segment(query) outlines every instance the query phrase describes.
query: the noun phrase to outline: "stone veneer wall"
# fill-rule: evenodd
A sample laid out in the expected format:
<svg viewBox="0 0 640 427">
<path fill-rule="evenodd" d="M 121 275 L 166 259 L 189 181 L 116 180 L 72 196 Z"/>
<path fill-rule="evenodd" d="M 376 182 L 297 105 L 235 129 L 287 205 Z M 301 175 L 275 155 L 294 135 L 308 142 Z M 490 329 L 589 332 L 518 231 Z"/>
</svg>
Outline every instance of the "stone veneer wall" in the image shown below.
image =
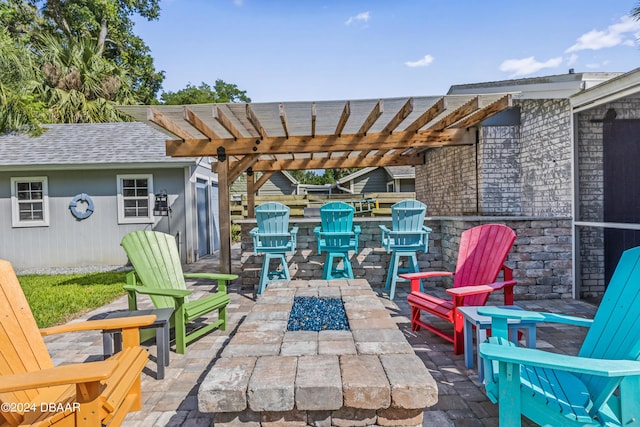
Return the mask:
<svg viewBox="0 0 640 427">
<path fill-rule="evenodd" d="M 507 260 L 507 265 L 514 269 L 514 277 L 520 283 L 515 287 L 516 299 L 572 298 L 572 264 L 571 221 L 570 217 L 550 218 L 518 217 L 452 217 L 446 218 L 430 217 L 424 223 L 432 229 L 428 252 L 417 254 L 421 270 L 437 271 L 441 270 L 454 271 L 460 234 L 466 229 L 485 223 L 503 223 L 516 231 L 517 240 Z M 384 287 L 390 257 L 381 246 L 379 224 L 390 226 L 390 218 L 358 218 L 354 221 L 362 227 L 357 255 L 351 257 L 355 278 L 366 278 L 373 287 Z M 319 224 L 319 219 L 301 219 L 291 218 L 290 223 L 299 227 L 296 253 L 288 256 L 289 271 L 293 279 L 321 279 L 325 256 L 317 254 L 317 240 L 312 229 Z M 253 243 L 248 231 L 256 225 L 252 220 L 238 221 L 242 232 L 241 277 L 242 285 L 257 288 L 263 257 L 253 255 Z M 450 282 L 433 282 L 442 286 L 450 286 Z"/>
<path fill-rule="evenodd" d="M 566 216 L 571 215 L 571 112 L 568 100 L 517 100 L 513 103 L 521 109 L 521 124 L 517 126 L 481 127 L 479 142 L 476 146 L 450 147 L 428 150 L 425 154 L 425 166 L 416 166 L 416 198 L 429 206 L 429 215 L 468 215 L 472 214 L 491 215 Z"/>
<path fill-rule="evenodd" d="M 603 222 L 603 126 L 602 121 L 608 109 L 613 108 L 617 114 L 616 119 L 640 119 L 640 99 L 628 98 L 596 107 L 577 114 L 576 123 L 577 166 L 578 188 L 577 198 L 576 221 Z M 579 270 L 576 275 L 580 277 L 580 294 L 582 298 L 601 297 L 605 290 L 604 267 L 604 234 L 602 228 L 579 226 L 577 230 L 579 243 L 578 262 Z"/>
</svg>

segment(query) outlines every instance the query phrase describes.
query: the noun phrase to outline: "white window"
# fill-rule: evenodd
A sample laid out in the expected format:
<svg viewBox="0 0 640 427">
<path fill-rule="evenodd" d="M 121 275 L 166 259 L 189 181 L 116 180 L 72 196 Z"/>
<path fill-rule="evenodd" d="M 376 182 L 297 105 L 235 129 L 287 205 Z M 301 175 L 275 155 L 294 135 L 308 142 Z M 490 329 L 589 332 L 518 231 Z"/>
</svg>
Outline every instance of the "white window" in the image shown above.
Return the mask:
<svg viewBox="0 0 640 427">
<path fill-rule="evenodd" d="M 118 223 L 153 223 L 153 183 L 151 174 L 135 174 L 133 175 L 117 175 L 117 181 Z"/>
<path fill-rule="evenodd" d="M 386 185 L 387 192 L 394 192 L 395 190 L 394 181 L 388 181 Z"/>
<path fill-rule="evenodd" d="M 12 227 L 26 227 L 49 226 L 48 188 L 48 184 L 47 177 L 19 177 L 11 179 Z"/>
</svg>

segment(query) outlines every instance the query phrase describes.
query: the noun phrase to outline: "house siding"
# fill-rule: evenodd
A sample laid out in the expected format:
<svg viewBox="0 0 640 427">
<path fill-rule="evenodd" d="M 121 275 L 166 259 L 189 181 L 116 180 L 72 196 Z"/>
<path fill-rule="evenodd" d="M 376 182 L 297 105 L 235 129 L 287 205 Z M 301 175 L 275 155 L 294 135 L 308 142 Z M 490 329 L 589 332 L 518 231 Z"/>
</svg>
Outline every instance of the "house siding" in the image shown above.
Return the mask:
<svg viewBox="0 0 640 427">
<path fill-rule="evenodd" d="M 127 258 L 120 246 L 120 241 L 125 234 L 133 230 L 150 228 L 180 236 L 182 258 L 186 261 L 186 241 L 185 237 L 186 221 L 184 186 L 185 178 L 185 168 L 174 169 L 94 170 L 60 171 L 0 172 L 0 227 L 3 237 L 0 246 L 0 258 L 9 260 L 17 270 L 27 269 L 93 266 L 121 266 L 127 264 Z M 166 190 L 171 204 L 171 217 L 156 217 L 155 224 L 118 224 L 116 192 L 118 174 L 153 174 L 153 192 Z M 11 218 L 10 178 L 22 176 L 48 176 L 50 226 L 17 228 L 12 227 Z M 78 193 L 86 193 L 94 200 L 95 210 L 89 218 L 79 221 L 72 216 L 68 206 L 72 198 Z"/>
<path fill-rule="evenodd" d="M 354 194 L 359 194 L 381 192 L 386 192 L 386 184 L 390 179 L 384 168 L 379 168 L 354 179 L 353 182 L 352 187 Z"/>
<path fill-rule="evenodd" d="M 276 172 L 267 180 L 263 186 L 259 189 L 258 194 L 263 196 L 266 195 L 291 195 L 296 194 L 296 187 L 283 173 Z M 245 190 L 246 188 L 246 181 L 245 183 Z"/>
</svg>

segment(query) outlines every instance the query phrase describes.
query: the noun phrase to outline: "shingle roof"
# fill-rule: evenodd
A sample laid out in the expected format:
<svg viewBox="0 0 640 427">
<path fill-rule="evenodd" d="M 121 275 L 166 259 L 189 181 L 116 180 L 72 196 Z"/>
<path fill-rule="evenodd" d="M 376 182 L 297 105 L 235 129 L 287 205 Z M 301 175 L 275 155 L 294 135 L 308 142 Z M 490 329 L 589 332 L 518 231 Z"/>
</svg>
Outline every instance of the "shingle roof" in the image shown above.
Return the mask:
<svg viewBox="0 0 640 427">
<path fill-rule="evenodd" d="M 41 165 L 111 165 L 141 163 L 156 164 L 160 163 L 181 164 L 194 163 L 194 158 L 173 158 L 166 155 L 165 143 L 167 135 L 143 123 L 135 122 L 116 123 L 73 124 L 43 125 L 46 129 L 42 135 L 34 137 L 24 134 L 10 134 L 0 135 L 0 168 L 23 167 Z"/>
<path fill-rule="evenodd" d="M 393 178 L 415 178 L 415 166 L 386 166 L 385 168 L 387 172 Z"/>
</svg>

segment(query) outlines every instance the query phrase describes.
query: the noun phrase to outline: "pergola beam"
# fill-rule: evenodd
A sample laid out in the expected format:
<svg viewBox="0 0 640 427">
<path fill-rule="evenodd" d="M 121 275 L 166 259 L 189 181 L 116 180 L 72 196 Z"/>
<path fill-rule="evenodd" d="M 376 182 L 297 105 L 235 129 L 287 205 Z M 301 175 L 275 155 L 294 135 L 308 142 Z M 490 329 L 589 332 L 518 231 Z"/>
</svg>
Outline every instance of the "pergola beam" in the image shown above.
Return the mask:
<svg viewBox="0 0 640 427">
<path fill-rule="evenodd" d="M 366 135 L 369 130 L 377 120 L 382 114 L 384 109 L 383 106 L 383 100 L 379 100 L 374 106 L 371 111 L 367 117 L 364 121 L 360 128 L 356 133 L 357 136 L 362 136 Z"/>
<path fill-rule="evenodd" d="M 285 134 L 285 138 L 289 139 L 289 131 L 287 123 L 286 113 L 285 111 L 284 104 L 280 103 L 279 106 L 279 115 L 282 126 Z"/>
<path fill-rule="evenodd" d="M 477 125 L 489 117 L 499 112 L 512 107 L 512 94 L 507 94 L 494 102 L 469 115 L 463 119 L 453 124 L 448 128 L 465 128 Z"/>
<path fill-rule="evenodd" d="M 184 129 L 169 117 L 154 108 L 150 107 L 147 114 L 147 119 L 168 131 L 172 133 L 183 140 L 187 140 L 195 138 L 194 136 Z"/>
<path fill-rule="evenodd" d="M 447 102 L 445 97 L 441 97 L 439 100 L 430 107 L 409 125 L 405 130 L 407 132 L 417 132 L 425 125 L 431 121 L 437 116 L 447 109 Z"/>
<path fill-rule="evenodd" d="M 231 120 L 222 109 L 218 106 L 213 105 L 212 112 L 213 118 L 219 122 L 236 140 L 243 137 L 243 136 L 239 129 L 235 126 Z"/>
<path fill-rule="evenodd" d="M 210 139 L 214 139 L 218 140 L 222 138 L 195 113 L 192 110 L 185 106 L 183 112 L 184 119 L 205 136 Z"/>
<path fill-rule="evenodd" d="M 401 123 L 409 116 L 413 110 L 414 106 L 414 102 L 413 98 L 409 98 L 401 108 L 382 130 L 381 133 L 392 133 L 397 127 Z"/>
<path fill-rule="evenodd" d="M 329 169 L 359 167 L 384 166 L 415 165 L 419 165 L 424 163 L 424 158 L 417 153 L 410 156 L 399 156 L 393 155 L 379 156 L 371 156 L 362 158 L 355 156 L 345 158 L 343 157 L 328 159 L 302 159 L 262 160 L 258 161 L 251 167 L 255 171 L 270 171 L 293 170 L 318 169 Z"/>
<path fill-rule="evenodd" d="M 318 135 L 312 139 L 310 135 L 283 137 L 270 137 L 256 143 L 256 138 L 241 138 L 230 144 L 224 145 L 225 153 L 230 156 L 251 154 L 270 155 L 278 154 L 356 151 L 369 151 L 373 149 L 397 149 L 411 147 L 420 147 L 453 142 L 461 135 L 462 129 L 446 129 L 441 131 L 397 132 L 390 134 L 373 133 L 365 135 Z M 188 139 L 183 141 L 167 140 L 167 154 L 176 157 L 186 157 L 217 156 L 217 148 L 221 146 L 220 142 L 206 139 Z"/>
<path fill-rule="evenodd" d="M 247 118 L 252 125 L 256 130 L 262 139 L 268 136 L 265 130 L 250 104 L 246 104 L 246 112 Z"/>
<path fill-rule="evenodd" d="M 247 155 L 230 165 L 229 178 L 229 182 L 232 183 L 244 172 L 251 167 L 258 161 L 259 157 L 258 155 Z"/>
<path fill-rule="evenodd" d="M 257 192 L 268 180 L 272 175 L 274 171 L 264 171 L 263 175 L 257 180 L 255 181 L 254 188 L 254 192 Z"/>
<path fill-rule="evenodd" d="M 351 112 L 350 109 L 350 102 L 346 101 L 344 107 L 342 111 L 335 130 L 333 134 L 339 136 L 341 135 L 348 120 Z"/>
<path fill-rule="evenodd" d="M 447 128 L 452 125 L 456 122 L 473 113 L 480 108 L 481 108 L 479 96 L 476 96 L 458 108 L 448 115 L 429 127 L 428 130 L 435 131 L 443 131 Z"/>
</svg>

